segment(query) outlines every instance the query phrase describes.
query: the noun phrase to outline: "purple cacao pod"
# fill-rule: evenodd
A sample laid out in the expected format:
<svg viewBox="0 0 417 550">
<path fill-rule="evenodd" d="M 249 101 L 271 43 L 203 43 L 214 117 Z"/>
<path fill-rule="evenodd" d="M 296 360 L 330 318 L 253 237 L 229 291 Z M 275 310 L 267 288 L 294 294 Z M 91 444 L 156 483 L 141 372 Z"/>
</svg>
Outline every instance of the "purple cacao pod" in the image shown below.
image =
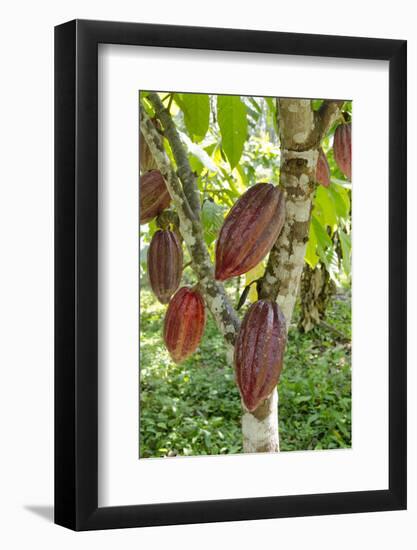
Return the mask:
<svg viewBox="0 0 417 550">
<path fill-rule="evenodd" d="M 250 307 L 243 320 L 235 343 L 234 360 L 236 379 L 245 407 L 250 411 L 255 410 L 265 398 L 269 396 L 278 383 L 283 364 L 283 358 L 287 335 L 285 318 L 277 303 L 267 300 L 259 300 Z"/>
<path fill-rule="evenodd" d="M 140 224 L 148 223 L 170 205 L 171 199 L 164 179 L 160 171 L 156 170 L 149 171 L 140 177 Z"/>
<path fill-rule="evenodd" d="M 333 148 L 335 161 L 340 169 L 347 178 L 351 181 L 351 171 L 352 167 L 351 154 L 351 129 L 352 131 L 351 123 L 346 123 L 338 126 L 335 131 L 334 136 Z"/>
<path fill-rule="evenodd" d="M 195 351 L 199 344 L 204 331 L 205 321 L 205 308 L 204 301 L 199 291 L 186 287 L 182 287 L 172 298 L 169 303 L 164 322 L 164 342 L 174 362 L 179 363 L 188 357 Z"/>
<path fill-rule="evenodd" d="M 168 303 L 171 297 L 175 292 L 180 284 L 183 268 L 183 255 L 182 248 L 177 236 L 173 231 L 167 230 L 158 230 L 153 236 L 148 251 L 147 259 L 148 275 L 150 284 L 153 291 L 158 300 L 164 304 Z"/>
<path fill-rule="evenodd" d="M 327 188 L 330 184 L 330 170 L 327 158 L 322 148 L 319 148 L 319 154 L 317 163 L 316 174 L 316 181 L 320 184 Z"/>
<path fill-rule="evenodd" d="M 233 206 L 225 219 L 216 243 L 216 260 L 215 279 L 222 281 L 246 273 L 260 262 L 269 252 L 277 239 L 285 220 L 285 198 L 282 190 L 269 183 L 257 183 L 246 191 Z"/>
</svg>

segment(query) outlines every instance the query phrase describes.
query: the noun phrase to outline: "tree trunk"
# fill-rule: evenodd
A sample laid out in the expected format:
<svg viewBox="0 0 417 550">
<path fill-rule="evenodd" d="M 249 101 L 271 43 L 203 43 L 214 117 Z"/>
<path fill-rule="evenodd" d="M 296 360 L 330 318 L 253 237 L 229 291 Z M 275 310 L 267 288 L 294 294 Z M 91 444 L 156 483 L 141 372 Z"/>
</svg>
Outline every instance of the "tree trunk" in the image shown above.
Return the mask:
<svg viewBox="0 0 417 550">
<path fill-rule="evenodd" d="M 248 453 L 269 452 L 279 452 L 278 400 L 278 393 L 275 389 L 269 398 L 265 400 L 252 414 L 248 411 L 244 412 L 242 416 L 242 424 L 243 446 L 244 452 Z"/>
<path fill-rule="evenodd" d="M 302 99 L 278 99 L 277 117 L 281 146 L 280 184 L 286 190 L 286 218 L 284 226 L 270 254 L 267 266 L 260 287 L 260 298 L 277 300 L 287 321 L 287 331 L 290 325 L 304 264 L 305 251 L 308 240 L 313 193 L 315 188 L 315 174 L 319 148 L 322 138 L 337 116 L 342 102 L 324 102 L 319 112 L 314 112 L 310 100 Z M 242 417 L 243 444 L 245 452 L 275 452 L 279 450 L 278 408 L 277 390 L 252 413 L 246 412 Z"/>
</svg>

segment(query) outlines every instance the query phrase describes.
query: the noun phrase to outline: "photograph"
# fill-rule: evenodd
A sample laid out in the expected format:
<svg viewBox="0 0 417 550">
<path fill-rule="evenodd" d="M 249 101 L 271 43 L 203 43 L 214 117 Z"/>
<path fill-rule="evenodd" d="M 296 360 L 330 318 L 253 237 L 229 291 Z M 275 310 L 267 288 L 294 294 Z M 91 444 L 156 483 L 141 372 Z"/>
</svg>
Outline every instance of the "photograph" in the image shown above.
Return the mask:
<svg viewBox="0 0 417 550">
<path fill-rule="evenodd" d="M 417 147 L 417 71 L 417 37 L 413 3 L 351 3 L 340 8 L 330 1 L 256 2 L 212 0 L 195 10 L 188 0 L 145 2 L 25 1 L 4 3 L 2 32 L 1 145 L 2 324 L 0 405 L 2 422 L 0 549 L 89 550 L 143 550 L 252 550 L 272 545 L 291 550 L 360 550 L 369 539 L 378 550 L 417 549 L 417 402 L 412 389 L 417 387 L 417 253 L 416 183 L 407 185 Z"/>
<path fill-rule="evenodd" d="M 352 401 L 351 367 L 352 143 L 353 101 L 348 99 L 264 97 L 139 90 L 139 210 L 140 214 L 139 319 L 139 459 L 247 453 L 351 449 L 352 443 L 351 405 Z"/>
</svg>

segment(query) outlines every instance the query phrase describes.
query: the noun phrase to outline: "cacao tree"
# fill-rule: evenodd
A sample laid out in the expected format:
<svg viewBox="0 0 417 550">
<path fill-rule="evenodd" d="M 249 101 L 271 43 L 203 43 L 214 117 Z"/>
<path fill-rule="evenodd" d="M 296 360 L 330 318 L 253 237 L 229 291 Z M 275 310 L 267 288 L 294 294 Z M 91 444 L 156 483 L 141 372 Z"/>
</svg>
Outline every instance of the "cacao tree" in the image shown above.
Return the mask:
<svg viewBox="0 0 417 550">
<path fill-rule="evenodd" d="M 180 361 L 196 349 L 204 329 L 205 309 L 212 315 L 228 347 L 230 360 L 242 398 L 242 436 L 244 452 L 273 452 L 279 450 L 277 385 L 285 357 L 285 343 L 299 289 L 305 262 L 314 270 L 321 261 L 329 273 L 334 262 L 336 241 L 343 251 L 337 258 L 348 269 L 350 227 L 348 222 L 350 203 L 345 176 L 350 177 L 350 123 L 341 118 L 344 102 L 340 100 L 313 101 L 309 99 L 269 98 L 256 99 L 231 96 L 145 92 L 140 97 L 141 201 L 141 223 L 150 223 L 153 236 L 148 253 L 148 271 L 151 285 L 160 302 L 168 303 L 164 328 L 164 341 L 174 361 Z M 246 287 L 239 306 L 249 297 L 254 302 L 242 320 L 225 287 L 224 281 L 244 275 Z M 254 139 L 250 154 L 245 148 L 251 129 L 266 130 L 266 124 L 276 140 L 271 151 L 260 152 Z M 338 149 L 330 163 L 338 163 L 341 171 L 340 178 L 332 178 L 333 171 L 323 161 L 336 128 L 341 124 L 346 126 L 336 140 Z M 176 291 L 180 284 L 183 254 L 180 250 L 183 239 L 186 267 L 192 270 L 197 283 L 193 288 L 183 287 Z M 255 179 L 262 170 L 262 160 L 266 154 L 275 160 L 271 169 L 269 164 L 262 182 Z M 243 163 L 245 155 L 254 155 L 256 162 Z"/>
</svg>

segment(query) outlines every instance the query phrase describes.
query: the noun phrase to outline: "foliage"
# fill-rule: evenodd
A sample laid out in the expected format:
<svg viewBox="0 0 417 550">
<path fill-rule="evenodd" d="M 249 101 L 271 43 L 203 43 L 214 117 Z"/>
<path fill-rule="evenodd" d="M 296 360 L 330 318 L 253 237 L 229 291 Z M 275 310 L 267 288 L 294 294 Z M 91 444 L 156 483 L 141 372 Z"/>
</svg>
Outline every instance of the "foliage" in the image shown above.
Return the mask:
<svg viewBox="0 0 417 550">
<path fill-rule="evenodd" d="M 200 347 L 193 356 L 180 365 L 173 364 L 161 343 L 162 322 L 165 308 L 156 302 L 144 284 L 141 289 L 141 356 L 140 382 L 141 388 L 140 457 L 157 457 L 181 455 L 220 454 L 238 453 L 242 451 L 242 439 L 240 426 L 241 406 L 239 393 L 234 380 L 233 370 L 227 360 L 224 342 L 212 319 L 208 317 L 205 333 Z M 327 329 L 319 327 L 304 335 L 295 330 L 290 331 L 283 372 L 279 386 L 279 408 L 281 451 L 349 447 L 351 443 L 351 404 L 350 345 Z M 329 324 L 350 339 L 350 300 L 348 296 L 339 296 L 333 302 L 329 314 Z"/>
<path fill-rule="evenodd" d="M 197 176 L 197 184 L 201 193 L 203 231 L 210 254 L 214 255 L 214 244 L 222 219 L 233 204 L 250 185 L 262 181 L 279 184 L 280 151 L 277 133 L 275 99 L 269 97 L 215 96 L 204 94 L 171 93 L 160 95 L 173 117 L 189 156 L 190 163 Z M 351 184 L 346 179 L 335 162 L 332 148 L 334 132 L 337 126 L 336 121 L 321 145 L 328 159 L 332 182 L 329 188 L 318 186 L 315 193 L 308 245 L 305 260 L 313 269 L 320 262 L 324 264 L 332 279 L 337 285 L 350 283 L 351 234 Z M 150 225 L 148 234 L 146 227 L 142 228 L 142 236 L 148 243 L 154 230 Z M 150 105 L 142 94 L 142 101 L 149 114 L 154 114 Z M 313 107 L 316 111 L 322 105 L 322 100 L 313 100 Z M 344 103 L 344 111 L 351 115 L 351 102 Z M 250 295 L 252 299 L 257 295 L 253 285 Z M 165 139 L 166 150 L 173 161 L 172 155 Z"/>
<path fill-rule="evenodd" d="M 346 180 L 335 162 L 331 145 L 336 124 L 324 141 L 323 146 L 329 164 L 331 176 L 331 184 L 328 188 L 318 185 L 316 189 L 313 204 L 312 221 L 310 226 L 309 239 L 307 246 L 305 260 L 313 270 L 320 262 L 324 265 L 332 280 L 337 284 L 349 284 L 351 273 L 351 190 L 351 184 Z"/>
</svg>

